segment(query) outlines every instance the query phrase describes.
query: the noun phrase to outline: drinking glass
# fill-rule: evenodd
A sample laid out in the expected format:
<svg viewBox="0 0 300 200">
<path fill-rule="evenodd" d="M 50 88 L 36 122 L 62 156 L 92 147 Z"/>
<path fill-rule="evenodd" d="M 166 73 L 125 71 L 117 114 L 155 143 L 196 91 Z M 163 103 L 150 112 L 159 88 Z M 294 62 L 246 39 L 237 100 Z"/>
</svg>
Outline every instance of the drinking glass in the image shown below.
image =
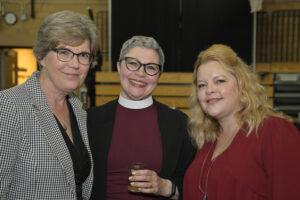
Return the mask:
<svg viewBox="0 0 300 200">
<path fill-rule="evenodd" d="M 143 163 L 139 162 L 135 162 L 131 164 L 129 168 L 129 176 L 132 176 L 132 170 L 140 170 L 145 169 L 145 165 Z M 134 192 L 139 192 L 138 188 L 131 185 L 130 186 L 131 181 L 129 181 L 128 188 L 129 191 Z"/>
</svg>

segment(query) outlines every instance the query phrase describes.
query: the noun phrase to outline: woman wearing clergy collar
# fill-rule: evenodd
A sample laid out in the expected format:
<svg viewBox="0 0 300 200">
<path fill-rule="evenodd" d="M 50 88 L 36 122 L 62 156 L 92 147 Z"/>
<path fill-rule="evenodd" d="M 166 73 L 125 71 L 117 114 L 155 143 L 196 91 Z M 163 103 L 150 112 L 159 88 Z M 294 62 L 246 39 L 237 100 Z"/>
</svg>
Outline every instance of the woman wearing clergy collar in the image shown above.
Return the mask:
<svg viewBox="0 0 300 200">
<path fill-rule="evenodd" d="M 138 36 L 134 36 L 123 44 L 117 66 L 122 89 L 119 98 L 99 107 L 92 108 L 88 110 L 88 130 L 91 148 L 95 165 L 95 175 L 92 199 L 132 199 L 181 199 L 182 183 L 185 170 L 193 158 L 195 150 L 191 144 L 189 136 L 186 128 L 187 120 L 187 116 L 180 111 L 171 109 L 167 106 L 158 102 L 153 99 L 152 94 L 157 85 L 160 75 L 163 71 L 164 57 L 163 51 L 157 42 L 152 37 Z M 143 163 L 145 170 L 129 170 L 130 165 L 135 162 Z M 128 190 L 128 185 L 138 187 L 137 192 L 132 192 Z M 133 175 L 128 175 L 129 171 L 133 171 Z"/>
</svg>

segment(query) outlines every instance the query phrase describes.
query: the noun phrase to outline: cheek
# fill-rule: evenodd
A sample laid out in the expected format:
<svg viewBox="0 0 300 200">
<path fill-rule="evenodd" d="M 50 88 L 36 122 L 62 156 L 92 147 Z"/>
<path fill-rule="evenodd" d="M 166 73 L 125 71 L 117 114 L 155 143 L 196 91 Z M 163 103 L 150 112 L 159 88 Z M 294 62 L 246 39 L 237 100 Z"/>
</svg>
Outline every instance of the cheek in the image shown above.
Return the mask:
<svg viewBox="0 0 300 200">
<path fill-rule="evenodd" d="M 157 86 L 158 82 L 158 77 L 152 77 L 148 80 L 148 84 L 149 84 L 153 87 L 155 88 Z"/>
<path fill-rule="evenodd" d="M 129 74 L 124 71 L 121 71 L 119 74 L 120 82 L 123 82 L 128 80 Z"/>
<path fill-rule="evenodd" d="M 204 92 L 200 90 L 197 90 L 197 97 L 199 102 L 202 103 L 204 101 L 205 97 Z"/>
<path fill-rule="evenodd" d="M 159 75 L 154 75 L 156 76 L 148 76 L 153 83 L 157 84 L 159 79 Z"/>
<path fill-rule="evenodd" d="M 86 77 L 90 68 L 88 67 L 82 69 L 82 73 L 84 76 L 85 77 Z"/>
<path fill-rule="evenodd" d="M 235 98 L 237 96 L 238 92 L 238 90 L 236 86 L 234 85 L 230 85 L 229 87 L 223 88 L 220 90 L 221 94 L 225 96 L 233 97 Z"/>
<path fill-rule="evenodd" d="M 156 86 L 158 82 L 158 80 L 157 79 L 153 79 L 152 81 L 151 79 L 151 84 Z"/>
</svg>

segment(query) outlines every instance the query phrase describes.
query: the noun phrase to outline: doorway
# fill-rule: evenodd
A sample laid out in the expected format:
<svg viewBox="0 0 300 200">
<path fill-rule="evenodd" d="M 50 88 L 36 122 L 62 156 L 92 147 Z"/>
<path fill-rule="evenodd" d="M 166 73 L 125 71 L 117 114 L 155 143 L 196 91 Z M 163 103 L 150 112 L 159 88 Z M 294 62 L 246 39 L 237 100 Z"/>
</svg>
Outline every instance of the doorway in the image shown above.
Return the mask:
<svg viewBox="0 0 300 200">
<path fill-rule="evenodd" d="M 31 48 L 0 48 L 0 88 L 1 90 L 5 89 L 24 83 L 30 76 L 33 72 L 37 70 L 37 63 L 32 50 Z"/>
</svg>

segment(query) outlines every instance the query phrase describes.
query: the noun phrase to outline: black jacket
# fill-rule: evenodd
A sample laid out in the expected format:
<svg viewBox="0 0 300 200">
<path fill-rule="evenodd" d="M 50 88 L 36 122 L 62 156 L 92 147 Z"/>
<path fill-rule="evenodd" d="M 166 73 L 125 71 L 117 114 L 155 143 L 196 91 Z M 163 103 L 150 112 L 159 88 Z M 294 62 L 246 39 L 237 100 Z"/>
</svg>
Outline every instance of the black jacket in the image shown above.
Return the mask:
<svg viewBox="0 0 300 200">
<path fill-rule="evenodd" d="M 181 194 L 182 192 L 183 177 L 186 170 L 194 157 L 196 150 L 191 144 L 191 140 L 186 129 L 187 117 L 184 113 L 177 110 L 174 110 L 165 105 L 158 102 L 154 101 L 157 107 L 158 113 L 158 119 L 162 140 L 163 157 L 160 177 L 168 179 L 176 184 Z M 88 109 L 88 119 L 87 121 L 89 140 L 94 162 L 94 182 L 92 194 L 92 199 L 101 200 L 105 200 L 106 194 L 106 178 L 108 154 L 114 125 L 116 109 L 118 102 L 116 99 L 104 105 Z M 157 198 L 161 200 L 165 198 Z"/>
</svg>

